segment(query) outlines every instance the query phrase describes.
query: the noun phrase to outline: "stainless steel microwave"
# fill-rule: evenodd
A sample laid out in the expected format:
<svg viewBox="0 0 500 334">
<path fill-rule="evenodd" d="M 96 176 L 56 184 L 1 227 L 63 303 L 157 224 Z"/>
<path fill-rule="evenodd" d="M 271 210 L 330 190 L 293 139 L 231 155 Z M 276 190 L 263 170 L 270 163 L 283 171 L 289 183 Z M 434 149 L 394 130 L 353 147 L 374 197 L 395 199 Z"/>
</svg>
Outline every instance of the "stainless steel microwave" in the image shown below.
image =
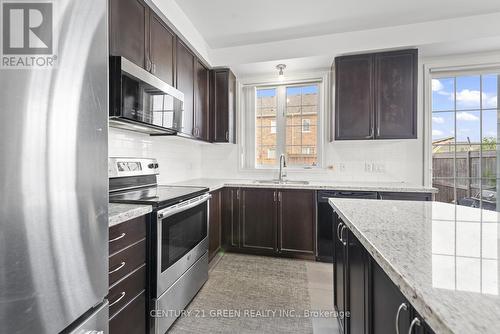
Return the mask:
<svg viewBox="0 0 500 334">
<path fill-rule="evenodd" d="M 110 107 L 109 111 L 110 117 L 110 126 L 154 135 L 174 135 L 182 129 L 184 102 L 184 94 L 161 80 L 147 71 L 123 57 L 110 56 Z"/>
</svg>

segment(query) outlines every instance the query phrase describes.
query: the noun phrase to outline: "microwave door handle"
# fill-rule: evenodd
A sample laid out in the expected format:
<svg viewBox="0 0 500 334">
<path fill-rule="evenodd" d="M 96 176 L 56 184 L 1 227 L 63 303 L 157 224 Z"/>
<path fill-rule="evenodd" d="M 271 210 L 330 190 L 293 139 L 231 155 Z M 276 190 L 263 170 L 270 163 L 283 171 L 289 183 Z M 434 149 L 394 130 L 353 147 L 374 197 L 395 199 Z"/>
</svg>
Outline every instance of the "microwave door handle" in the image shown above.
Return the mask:
<svg viewBox="0 0 500 334">
<path fill-rule="evenodd" d="M 209 194 L 205 194 L 196 198 L 164 209 L 159 211 L 158 212 L 157 214 L 158 220 L 162 220 L 178 213 L 189 209 L 197 206 L 207 201 L 213 196 Z"/>
</svg>

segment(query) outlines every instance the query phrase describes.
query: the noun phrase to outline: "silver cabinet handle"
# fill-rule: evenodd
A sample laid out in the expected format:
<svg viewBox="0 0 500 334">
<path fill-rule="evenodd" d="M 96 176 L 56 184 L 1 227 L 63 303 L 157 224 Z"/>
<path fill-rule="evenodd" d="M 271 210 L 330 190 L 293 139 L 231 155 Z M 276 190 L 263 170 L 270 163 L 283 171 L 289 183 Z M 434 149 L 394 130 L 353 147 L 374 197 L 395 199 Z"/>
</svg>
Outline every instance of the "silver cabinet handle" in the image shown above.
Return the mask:
<svg viewBox="0 0 500 334">
<path fill-rule="evenodd" d="M 110 306 L 108 307 L 111 307 L 117 303 L 122 299 L 123 299 L 126 294 L 124 291 L 122 293 L 121 291 L 121 296 L 116 300 L 108 305 Z"/>
<path fill-rule="evenodd" d="M 278 192 L 278 202 L 281 202 L 282 198 L 281 192 Z"/>
<path fill-rule="evenodd" d="M 344 246 L 348 245 L 347 244 L 347 242 L 343 240 L 343 232 L 345 228 L 346 228 L 348 227 L 344 224 L 342 227 L 342 229 L 340 231 L 341 241 Z"/>
<path fill-rule="evenodd" d="M 340 227 L 344 224 L 341 222 L 340 222 L 337 227 L 337 231 L 336 232 L 338 240 L 342 242 L 341 235 L 340 237 L 339 231 Z"/>
<path fill-rule="evenodd" d="M 229 131 L 226 131 L 226 133 L 225 138 L 227 142 L 229 139 Z"/>
<path fill-rule="evenodd" d="M 402 310 L 407 311 L 408 309 L 408 305 L 406 303 L 402 303 L 399 307 L 397 311 L 395 322 L 396 333 L 399 334 L 399 320 L 400 314 Z"/>
<path fill-rule="evenodd" d="M 125 266 L 126 262 L 121 262 L 120 266 L 119 266 L 116 268 L 108 272 L 108 274 L 111 274 L 116 272 L 120 270 Z"/>
<path fill-rule="evenodd" d="M 276 191 L 273 192 L 273 198 L 275 203 L 277 200 Z"/>
<path fill-rule="evenodd" d="M 417 326 L 421 326 L 421 322 L 416 316 L 412 321 L 409 328 L 408 333 L 408 334 L 412 334 L 413 328 L 413 327 Z"/>
<path fill-rule="evenodd" d="M 125 237 L 126 233 L 121 233 L 121 235 L 115 238 L 109 240 L 109 243 L 119 240 Z"/>
</svg>

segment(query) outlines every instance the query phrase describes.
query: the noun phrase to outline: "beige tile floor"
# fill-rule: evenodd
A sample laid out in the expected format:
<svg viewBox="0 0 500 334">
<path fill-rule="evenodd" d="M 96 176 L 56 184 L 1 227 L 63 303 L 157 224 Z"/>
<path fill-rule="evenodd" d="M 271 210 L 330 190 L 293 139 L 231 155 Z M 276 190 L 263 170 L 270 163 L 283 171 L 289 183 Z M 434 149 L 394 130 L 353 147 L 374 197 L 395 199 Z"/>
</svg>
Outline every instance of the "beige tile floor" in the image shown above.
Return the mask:
<svg viewBox="0 0 500 334">
<path fill-rule="evenodd" d="M 306 265 L 308 281 L 308 287 L 311 306 L 311 309 L 316 310 L 333 310 L 333 264 L 308 261 L 307 260 Z M 339 333 L 337 318 L 313 318 L 312 321 L 314 334 L 322 334 L 327 333 L 332 334 Z"/>
</svg>

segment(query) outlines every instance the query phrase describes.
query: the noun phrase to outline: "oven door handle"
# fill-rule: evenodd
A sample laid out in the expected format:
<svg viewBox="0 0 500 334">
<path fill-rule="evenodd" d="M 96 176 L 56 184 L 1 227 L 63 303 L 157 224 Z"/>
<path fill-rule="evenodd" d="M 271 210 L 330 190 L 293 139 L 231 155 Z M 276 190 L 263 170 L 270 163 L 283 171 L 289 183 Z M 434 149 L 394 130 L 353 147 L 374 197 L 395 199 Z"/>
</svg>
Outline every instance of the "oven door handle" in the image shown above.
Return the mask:
<svg viewBox="0 0 500 334">
<path fill-rule="evenodd" d="M 158 211 L 157 216 L 159 220 L 162 220 L 178 213 L 189 209 L 197 206 L 207 201 L 213 196 L 209 194 L 205 194 L 203 195 L 195 198 L 184 202 L 182 202 L 176 205 L 168 207 L 162 210 Z"/>
</svg>

